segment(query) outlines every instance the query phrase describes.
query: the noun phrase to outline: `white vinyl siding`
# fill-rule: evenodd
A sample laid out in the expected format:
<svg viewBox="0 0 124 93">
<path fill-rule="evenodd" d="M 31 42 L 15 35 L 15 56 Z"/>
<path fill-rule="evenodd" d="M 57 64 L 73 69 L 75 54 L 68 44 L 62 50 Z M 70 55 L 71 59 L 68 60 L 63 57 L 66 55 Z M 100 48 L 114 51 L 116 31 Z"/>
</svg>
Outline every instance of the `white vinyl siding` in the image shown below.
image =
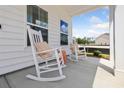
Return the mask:
<svg viewBox="0 0 124 93">
<path fill-rule="evenodd" d="M 59 23 L 59 19 L 56 14 L 55 16 L 51 14 L 49 14 L 48 19 L 48 29 L 49 33 L 48 31 L 49 40 L 48 38 L 49 42 L 49 45 L 52 47 L 59 47 L 60 45 L 60 31 L 59 26 L 60 28 Z"/>
<path fill-rule="evenodd" d="M 31 65 L 32 57 L 30 57 L 31 52 L 29 51 L 28 53 L 25 49 L 24 51 L 24 44 L 25 40 L 24 35 L 26 31 L 26 13 L 26 6 L 9 6 L 5 5 L 7 6 L 0 6 L 0 23 L 2 27 L 2 29 L 0 29 L 0 74 L 2 74 L 10 72 L 15 70 L 20 69 L 29 65 Z M 30 64 L 28 63 L 29 61 L 30 63 Z"/>
</svg>

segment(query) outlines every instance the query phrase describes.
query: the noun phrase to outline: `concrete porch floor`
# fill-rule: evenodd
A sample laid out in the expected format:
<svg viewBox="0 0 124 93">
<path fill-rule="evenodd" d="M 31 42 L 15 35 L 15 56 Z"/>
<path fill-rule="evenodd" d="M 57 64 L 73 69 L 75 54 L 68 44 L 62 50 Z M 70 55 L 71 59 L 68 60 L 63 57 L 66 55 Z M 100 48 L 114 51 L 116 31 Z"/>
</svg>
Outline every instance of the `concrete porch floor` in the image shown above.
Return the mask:
<svg viewBox="0 0 124 93">
<path fill-rule="evenodd" d="M 64 74 L 66 75 L 66 78 L 60 81 L 52 82 L 40 82 L 31 80 L 25 77 L 26 75 L 30 73 L 34 73 L 35 71 L 34 67 L 27 68 L 22 70 L 5 75 L 0 77 L 0 87 L 6 87 L 23 88 L 84 88 L 101 87 L 106 87 L 104 88 L 111 87 L 124 87 L 124 79 L 122 78 L 113 76 L 111 67 L 106 65 L 107 61 L 109 63 L 107 60 L 90 57 L 89 57 L 85 60 L 83 60 L 77 63 L 72 63 L 68 62 L 67 65 L 67 67 L 63 69 Z M 51 74 L 55 74 L 55 72 L 51 72 L 53 73 L 48 73 Z"/>
</svg>

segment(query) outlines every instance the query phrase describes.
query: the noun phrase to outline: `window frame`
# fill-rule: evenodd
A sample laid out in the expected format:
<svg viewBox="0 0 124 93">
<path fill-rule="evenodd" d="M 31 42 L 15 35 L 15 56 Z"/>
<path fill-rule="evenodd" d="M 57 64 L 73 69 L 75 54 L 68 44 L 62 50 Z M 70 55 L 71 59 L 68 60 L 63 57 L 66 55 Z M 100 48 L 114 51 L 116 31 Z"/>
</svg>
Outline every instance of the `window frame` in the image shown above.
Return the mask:
<svg viewBox="0 0 124 93">
<path fill-rule="evenodd" d="M 38 27 L 38 28 L 45 29 L 47 30 L 47 33 L 48 33 L 48 12 L 45 10 L 41 8 L 38 5 L 39 9 L 40 9 L 47 12 L 47 27 L 44 27 L 40 25 L 34 24 L 34 23 L 28 22 L 28 12 L 27 12 L 28 9 L 26 4 L 26 15 L 25 16 L 26 16 L 26 28 L 27 28 L 27 25 L 34 26 L 34 27 Z M 28 45 L 27 39 L 28 37 L 27 36 L 28 34 L 27 34 L 27 29 L 26 29 L 26 32 L 24 36 L 25 36 L 25 49 L 26 47 L 31 47 L 31 45 Z M 40 13 L 40 11 L 38 13 Z M 48 35 L 49 35 L 49 34 Z M 49 40 L 49 39 L 48 40 Z"/>
<path fill-rule="evenodd" d="M 69 45 L 69 43 L 68 39 L 69 35 L 64 33 L 60 33 L 60 44 L 61 46 L 65 46 Z M 63 35 L 67 36 L 67 44 L 62 44 L 61 35 Z"/>
<path fill-rule="evenodd" d="M 60 24 L 59 22 L 60 26 L 60 46 L 68 46 L 69 45 L 69 41 L 68 36 L 69 38 L 69 32 L 66 33 L 61 31 L 61 21 L 63 21 L 67 23 L 68 24 L 65 20 L 61 19 L 60 20 Z M 62 44 L 61 41 L 61 36 L 62 34 L 67 36 L 67 44 Z M 69 28 L 69 25 L 68 26 Z"/>
</svg>

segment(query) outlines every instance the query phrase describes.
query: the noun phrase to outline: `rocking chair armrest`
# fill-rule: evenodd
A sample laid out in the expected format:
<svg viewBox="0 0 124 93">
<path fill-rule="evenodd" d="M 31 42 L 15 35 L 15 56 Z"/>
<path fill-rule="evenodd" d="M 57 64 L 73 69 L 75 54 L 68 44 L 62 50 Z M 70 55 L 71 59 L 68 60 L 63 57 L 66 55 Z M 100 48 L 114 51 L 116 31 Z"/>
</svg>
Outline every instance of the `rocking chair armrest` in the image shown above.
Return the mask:
<svg viewBox="0 0 124 93">
<path fill-rule="evenodd" d="M 60 48 L 53 48 L 55 49 L 51 49 L 40 52 L 36 52 L 36 54 L 40 54 L 50 52 L 54 51 Z"/>
</svg>

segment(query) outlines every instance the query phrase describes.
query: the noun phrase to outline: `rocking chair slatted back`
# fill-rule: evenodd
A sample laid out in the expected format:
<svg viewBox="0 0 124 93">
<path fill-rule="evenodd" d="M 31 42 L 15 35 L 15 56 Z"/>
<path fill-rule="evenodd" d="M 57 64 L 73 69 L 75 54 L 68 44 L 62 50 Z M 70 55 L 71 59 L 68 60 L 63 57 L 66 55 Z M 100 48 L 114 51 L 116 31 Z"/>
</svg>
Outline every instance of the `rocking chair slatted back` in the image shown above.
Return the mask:
<svg viewBox="0 0 124 93">
<path fill-rule="evenodd" d="M 32 49 L 36 55 L 36 49 L 35 45 L 41 42 L 43 42 L 42 34 L 41 31 L 38 31 L 31 29 L 30 26 L 27 26 L 30 39 L 32 39 L 30 41 Z M 30 29 L 30 32 L 29 30 Z"/>
<path fill-rule="evenodd" d="M 29 30 L 31 31 L 31 33 L 33 40 L 33 44 L 40 43 L 38 42 L 43 42 L 43 40 L 41 34 L 42 36 L 41 31 L 34 31 L 33 29 Z"/>
</svg>

